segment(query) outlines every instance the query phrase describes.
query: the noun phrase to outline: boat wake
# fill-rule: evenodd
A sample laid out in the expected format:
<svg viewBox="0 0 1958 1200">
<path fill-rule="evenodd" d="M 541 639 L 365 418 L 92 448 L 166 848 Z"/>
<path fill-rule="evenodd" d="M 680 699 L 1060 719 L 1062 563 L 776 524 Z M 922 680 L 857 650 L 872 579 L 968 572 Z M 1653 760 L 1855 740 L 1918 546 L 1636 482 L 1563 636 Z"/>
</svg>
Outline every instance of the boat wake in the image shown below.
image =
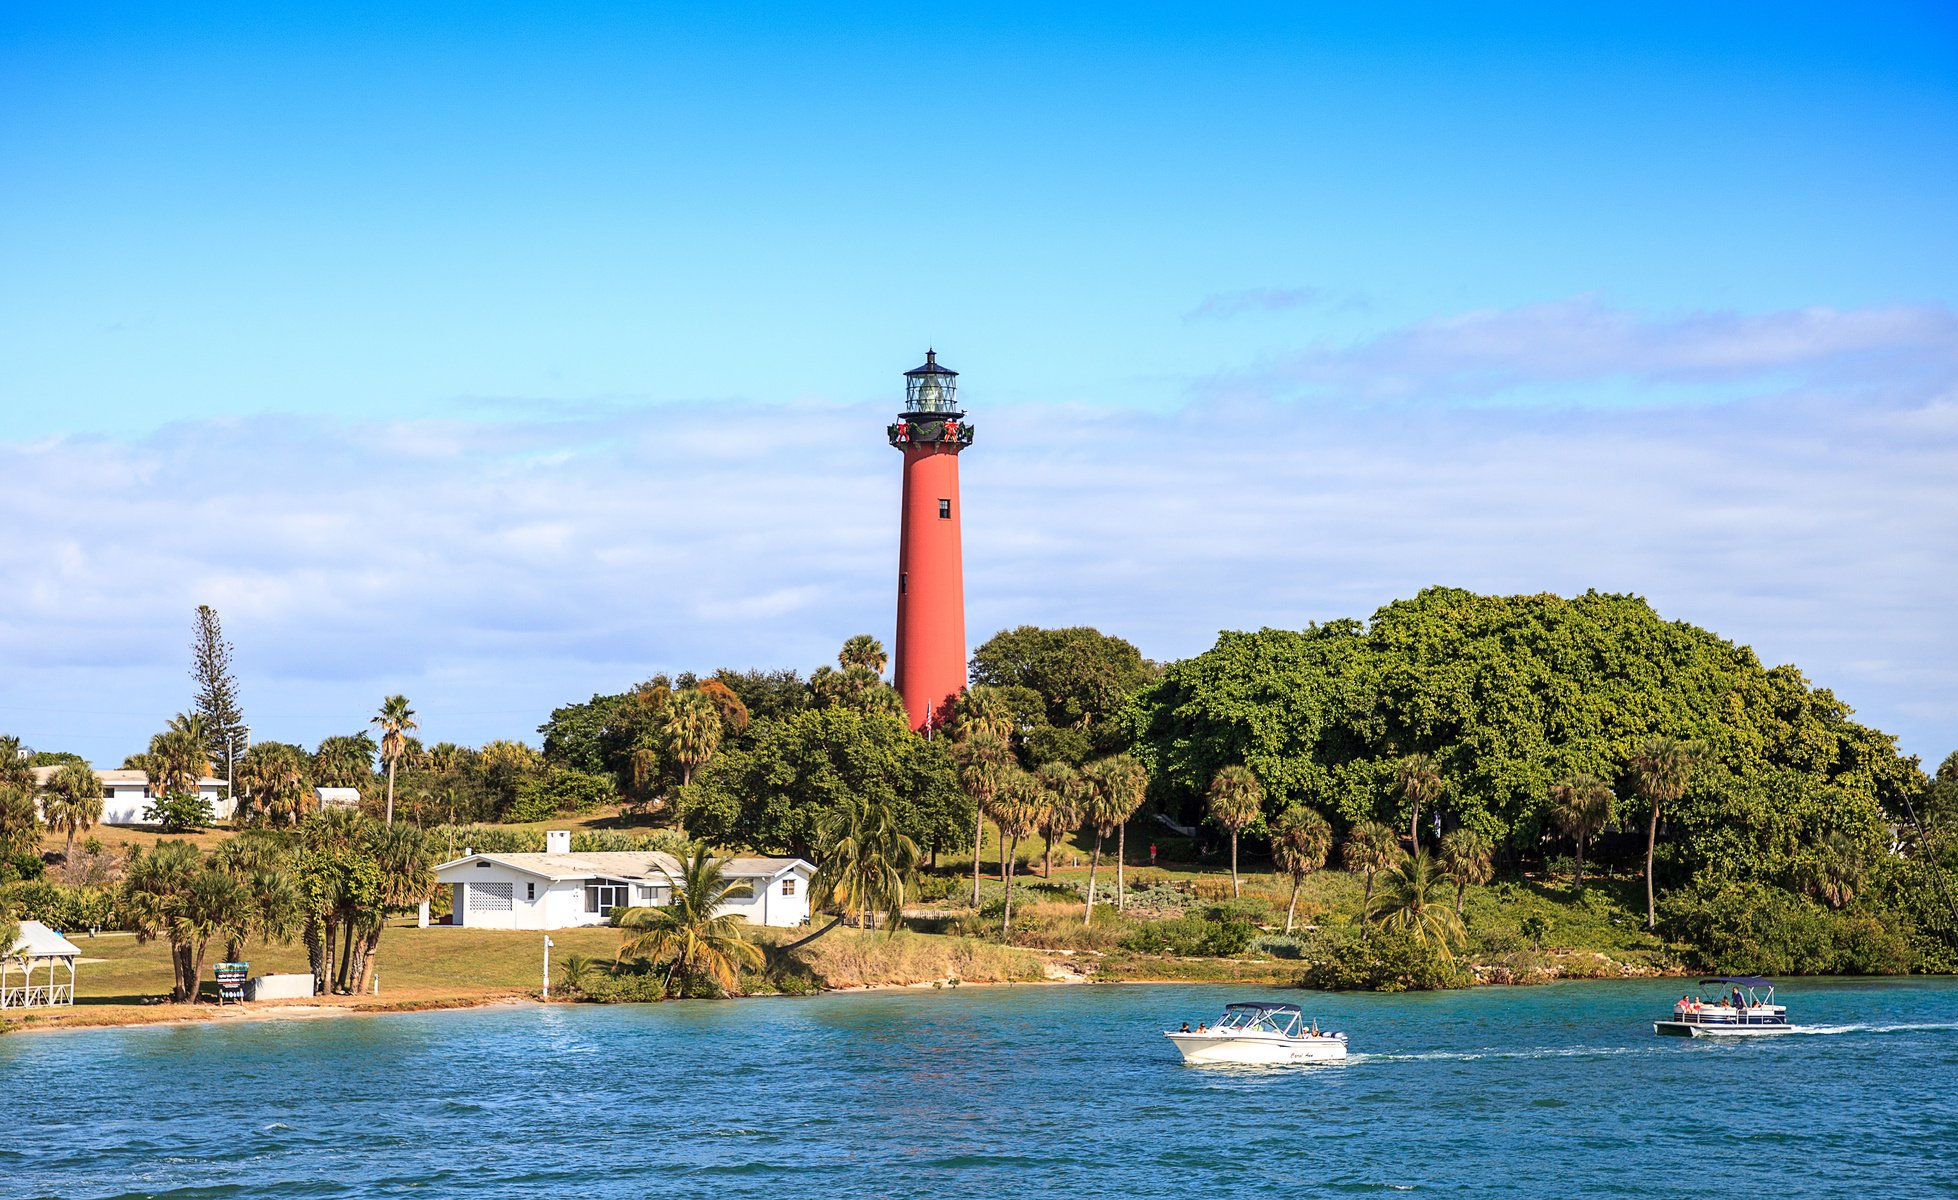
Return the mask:
<svg viewBox="0 0 1958 1200">
<path fill-rule="evenodd" d="M 1832 1035 L 1862 1033 L 1883 1034 L 1910 1032 L 1945 1032 L 1958 1031 L 1958 1022 L 1931 1023 L 1873 1024 L 1861 1023 L 1820 1025 L 1797 1025 L 1791 1027 L 1790 1032 L 1799 1035 Z"/>
<path fill-rule="evenodd" d="M 1605 1046 L 1543 1047 L 1513 1050 L 1465 1051 L 1435 1051 L 1400 1054 L 1388 1053 L 1357 1053 L 1349 1056 L 1348 1062 L 1400 1062 L 1455 1061 L 1465 1062 L 1482 1060 L 1533 1059 L 1572 1057 L 1599 1057 L 1650 1052 L 1650 1047 L 1641 1046 Z"/>
</svg>

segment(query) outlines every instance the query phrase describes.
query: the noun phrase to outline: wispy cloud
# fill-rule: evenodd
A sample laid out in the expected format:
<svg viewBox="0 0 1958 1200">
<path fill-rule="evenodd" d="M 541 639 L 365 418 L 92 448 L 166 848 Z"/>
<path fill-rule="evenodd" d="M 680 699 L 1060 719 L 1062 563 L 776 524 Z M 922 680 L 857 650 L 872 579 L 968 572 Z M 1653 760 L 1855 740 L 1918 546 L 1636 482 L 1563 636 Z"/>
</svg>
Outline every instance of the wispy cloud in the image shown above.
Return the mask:
<svg viewBox="0 0 1958 1200">
<path fill-rule="evenodd" d="M 1934 383 L 1958 372 L 1958 312 L 1932 305 L 1847 310 L 1819 307 L 1755 314 L 1708 312 L 1658 317 L 1611 306 L 1588 295 L 1546 304 L 1443 316 L 1347 346 L 1312 348 L 1222 377 L 1222 390 L 1361 400 L 1490 398 L 1541 385 L 1581 385 L 1620 381 L 1641 385 L 1757 383 L 1790 379 L 1852 387 Z"/>
<path fill-rule="evenodd" d="M 962 457 L 972 638 L 1014 623 L 1096 623 L 1165 658 L 1202 650 L 1219 630 L 1355 616 L 1437 581 L 1494 592 L 1624 590 L 1808 671 L 1924 755 L 1946 753 L 1958 727 L 1958 627 L 1946 611 L 1958 583 L 1958 408 L 1943 310 L 1896 309 L 1748 318 L 1645 319 L 1586 302 L 1424 324 L 1326 362 L 1374 396 L 1417 395 L 1494 363 L 1511 377 L 1586 379 L 1600 373 L 1718 372 L 1747 386 L 1739 401 L 1651 408 L 1548 408 L 1517 405 L 1272 405 L 1278 383 L 1248 399 L 1209 398 L 1172 413 L 1018 407 L 976 412 L 979 441 Z M 568 419 L 405 423 L 384 430 L 275 418 L 172 426 L 138 442 L 76 437 L 0 447 L 0 519 L 11 535 L 0 569 L 0 728 L 110 760 L 130 751 L 189 696 L 184 654 L 194 605 L 214 603 L 237 645 L 244 693 L 260 735 L 306 738 L 357 727 L 386 690 L 414 696 L 430 737 L 525 736 L 556 704 L 668 669 L 819 664 L 851 632 L 890 635 L 899 460 L 882 442 L 885 407 L 672 405 L 587 412 Z"/>
<path fill-rule="evenodd" d="M 1326 293 L 1320 289 L 1307 287 L 1281 288 L 1268 287 L 1210 294 L 1185 315 L 1185 320 L 1197 320 L 1227 318 L 1253 312 L 1280 311 L 1313 305 L 1326 299 Z"/>
</svg>

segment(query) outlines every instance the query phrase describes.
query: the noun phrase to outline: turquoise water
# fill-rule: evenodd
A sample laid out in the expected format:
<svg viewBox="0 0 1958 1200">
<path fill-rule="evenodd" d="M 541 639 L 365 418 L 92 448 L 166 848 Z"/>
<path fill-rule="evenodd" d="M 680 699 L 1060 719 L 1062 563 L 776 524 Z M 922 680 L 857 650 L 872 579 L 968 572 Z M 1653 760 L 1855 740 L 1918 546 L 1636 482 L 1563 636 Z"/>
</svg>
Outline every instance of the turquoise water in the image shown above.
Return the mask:
<svg viewBox="0 0 1958 1200">
<path fill-rule="evenodd" d="M 1246 1196 L 1390 1193 L 1539 1197 L 1720 1195 L 1933 1197 L 1958 1194 L 1958 986 L 1950 981 L 1799 981 L 1782 991 L 1797 1021 L 1822 1031 L 1743 1043 L 1654 1038 L 1648 1021 L 1678 996 L 1678 982 L 1580 984 L 1397 997 L 1284 993 L 1351 1037 L 1356 1056 L 1343 1065 L 1256 1070 L 1184 1067 L 1157 1030 L 1269 992 L 1207 987 L 1028 987 L 615 1007 L 528 1007 L 374 1018 L 30 1034 L 0 1038 L 1 1195 L 79 1197 L 569 1196 L 574 1197 Z"/>
</svg>

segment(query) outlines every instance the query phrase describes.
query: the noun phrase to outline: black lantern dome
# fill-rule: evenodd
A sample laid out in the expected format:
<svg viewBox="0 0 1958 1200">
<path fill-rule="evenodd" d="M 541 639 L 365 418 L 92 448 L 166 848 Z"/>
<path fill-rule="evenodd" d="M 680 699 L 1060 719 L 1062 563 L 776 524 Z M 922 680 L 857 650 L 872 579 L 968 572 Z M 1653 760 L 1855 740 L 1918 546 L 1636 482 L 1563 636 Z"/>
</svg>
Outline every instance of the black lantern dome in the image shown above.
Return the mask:
<svg viewBox="0 0 1958 1200">
<path fill-rule="evenodd" d="M 906 411 L 913 413 L 948 414 L 957 412 L 955 397 L 957 372 L 937 364 L 934 350 L 928 349 L 926 363 L 904 373 L 907 381 Z"/>
</svg>

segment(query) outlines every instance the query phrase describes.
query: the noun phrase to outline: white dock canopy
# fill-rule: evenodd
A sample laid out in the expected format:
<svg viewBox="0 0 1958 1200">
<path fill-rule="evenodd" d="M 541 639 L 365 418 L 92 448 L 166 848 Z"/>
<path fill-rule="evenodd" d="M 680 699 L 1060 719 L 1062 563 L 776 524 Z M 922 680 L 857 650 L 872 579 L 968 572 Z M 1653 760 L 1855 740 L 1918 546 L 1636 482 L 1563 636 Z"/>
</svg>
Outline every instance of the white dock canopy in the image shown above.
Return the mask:
<svg viewBox="0 0 1958 1200">
<path fill-rule="evenodd" d="M 81 949 L 38 921 L 24 920 L 19 923 L 20 933 L 14 944 L 0 956 L 0 1009 L 74 1004 L 75 965 Z"/>
</svg>

